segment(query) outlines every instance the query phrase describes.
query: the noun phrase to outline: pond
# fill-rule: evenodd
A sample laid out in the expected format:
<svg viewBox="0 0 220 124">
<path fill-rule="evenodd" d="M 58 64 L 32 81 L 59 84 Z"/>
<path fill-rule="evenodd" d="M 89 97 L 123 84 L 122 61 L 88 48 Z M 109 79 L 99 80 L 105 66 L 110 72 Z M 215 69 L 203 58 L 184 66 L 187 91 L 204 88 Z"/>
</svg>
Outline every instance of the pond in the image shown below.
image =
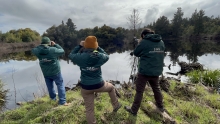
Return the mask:
<svg viewBox="0 0 220 124">
<path fill-rule="evenodd" d="M 31 55 L 30 51 L 24 51 L 24 52 L 8 54 L 4 56 L 1 56 L 0 67 L 0 76 L 1 80 L 5 83 L 5 88 L 10 90 L 8 95 L 7 109 L 13 109 L 17 107 L 16 102 L 21 102 L 33 100 L 35 97 L 39 97 L 47 92 L 43 77 L 38 61 L 35 57 Z M 166 76 L 172 76 L 165 73 L 170 72 L 175 73 L 181 70 L 179 66 L 178 66 L 177 62 L 183 61 L 188 63 L 197 62 L 201 63 L 205 68 L 212 69 L 220 69 L 220 57 L 219 53 L 220 49 L 220 45 L 217 43 L 201 43 L 179 42 L 166 42 L 166 54 L 164 62 L 164 69 L 163 74 Z M 109 61 L 102 66 L 102 72 L 104 80 L 117 80 L 121 82 L 128 82 L 131 71 L 131 64 L 133 59 L 130 55 L 131 50 L 124 49 L 118 52 L 114 51 L 109 54 Z M 65 86 L 69 87 L 73 87 L 77 83 L 80 78 L 80 71 L 79 67 L 71 63 L 66 57 L 60 58 L 61 70 L 64 80 Z M 187 82 L 187 78 L 183 75 L 180 80 L 183 82 Z M 171 68 L 169 69 L 168 67 L 171 63 Z"/>
</svg>

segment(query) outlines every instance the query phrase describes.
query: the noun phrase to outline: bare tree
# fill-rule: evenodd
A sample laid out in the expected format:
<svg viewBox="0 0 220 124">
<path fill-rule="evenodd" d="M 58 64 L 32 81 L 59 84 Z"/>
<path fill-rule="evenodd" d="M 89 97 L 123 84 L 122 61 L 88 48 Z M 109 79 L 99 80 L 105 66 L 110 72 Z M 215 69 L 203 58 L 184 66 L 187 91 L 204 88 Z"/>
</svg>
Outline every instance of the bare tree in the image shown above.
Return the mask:
<svg viewBox="0 0 220 124">
<path fill-rule="evenodd" d="M 134 37 L 137 33 L 137 30 L 140 28 L 142 21 L 140 17 L 140 14 L 138 10 L 137 9 L 133 9 L 132 12 L 132 14 L 127 18 L 129 27 L 132 31 L 133 29 L 133 35 Z"/>
<path fill-rule="evenodd" d="M 136 42 L 136 38 L 135 39 L 134 37 L 136 37 L 136 35 L 138 35 L 138 29 L 140 28 L 142 21 L 141 22 L 139 11 L 137 9 L 133 9 L 132 12 L 132 14 L 127 18 L 129 27 L 130 28 L 132 34 L 131 34 L 129 32 L 128 37 L 130 39 L 132 39 L 132 41 L 134 49 L 135 48 L 137 44 Z M 132 84 L 134 84 L 134 82 L 136 75 L 138 60 L 138 58 L 134 56 L 131 56 L 131 63 L 130 63 L 132 67 L 130 68 L 132 68 L 131 73 L 129 79 L 129 83 L 131 78 L 132 81 Z M 133 38 L 132 37 L 132 35 L 133 33 Z"/>
</svg>

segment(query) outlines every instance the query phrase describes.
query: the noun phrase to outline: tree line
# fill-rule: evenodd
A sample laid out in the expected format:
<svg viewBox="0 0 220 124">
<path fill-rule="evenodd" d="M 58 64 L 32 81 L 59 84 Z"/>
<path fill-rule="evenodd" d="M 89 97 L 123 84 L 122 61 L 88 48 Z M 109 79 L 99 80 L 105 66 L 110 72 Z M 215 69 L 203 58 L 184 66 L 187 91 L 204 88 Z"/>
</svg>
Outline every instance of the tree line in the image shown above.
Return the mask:
<svg viewBox="0 0 220 124">
<path fill-rule="evenodd" d="M 93 28 L 88 28 L 77 30 L 76 31 L 76 26 L 73 22 L 72 19 L 69 18 L 65 24 L 62 20 L 62 22 L 61 24 L 57 26 L 53 25 L 53 26 L 47 29 L 45 33 L 43 33 L 43 36 L 47 36 L 52 40 L 58 43 L 62 46 L 66 48 L 73 48 L 71 47 L 77 45 L 79 41 L 83 40 L 89 35 L 93 35 L 97 37 L 98 41 L 100 46 L 113 46 L 117 45 L 119 46 L 124 44 L 124 41 L 123 41 L 126 36 L 128 30 L 124 28 L 120 27 L 116 28 L 113 28 L 104 24 L 103 26 L 99 27 L 97 26 Z"/>
<path fill-rule="evenodd" d="M 80 40 L 84 40 L 86 36 L 90 35 L 94 35 L 98 38 L 100 46 L 104 46 L 121 45 L 132 42 L 134 36 L 138 37 L 142 29 L 148 27 L 152 29 L 157 33 L 161 35 L 164 39 L 169 38 L 174 38 L 189 37 L 205 35 L 220 36 L 220 17 L 216 17 L 212 16 L 211 17 L 205 16 L 205 10 L 196 10 L 192 13 L 191 17 L 187 17 L 183 18 L 184 14 L 180 6 L 174 14 L 173 19 L 169 20 L 166 16 L 161 16 L 155 21 L 149 24 L 145 24 L 143 28 L 139 27 L 140 19 L 139 14 L 137 9 L 134 9 L 131 14 L 128 18 L 128 23 L 130 24 L 128 29 L 121 27 L 113 28 L 104 24 L 103 26 L 99 27 L 97 26 L 93 28 L 87 28 L 76 30 L 76 26 L 70 17 L 65 24 L 63 20 L 59 26 L 54 25 L 48 28 L 42 36 L 47 36 L 51 38 L 51 39 L 65 47 L 71 47 L 77 44 Z M 36 31 L 32 30 L 29 28 L 24 28 L 26 29 L 11 30 L 5 33 L 0 32 L 0 42 L 9 43 L 21 42 L 25 42 L 40 41 L 40 34 Z"/>
<path fill-rule="evenodd" d="M 175 12 L 172 20 L 169 20 L 166 16 L 162 16 L 160 17 L 155 21 L 146 26 L 147 27 L 149 27 L 153 29 L 159 34 L 160 34 L 164 37 L 170 37 L 168 36 L 175 37 L 189 37 L 193 36 L 210 35 L 214 36 L 219 35 L 220 35 L 220 17 L 215 17 L 213 16 L 209 17 L 205 15 L 205 11 L 201 9 L 201 10 L 198 11 L 197 9 L 192 13 L 191 17 L 187 17 L 183 18 L 184 14 L 181 7 L 178 7 L 176 12 Z"/>
</svg>

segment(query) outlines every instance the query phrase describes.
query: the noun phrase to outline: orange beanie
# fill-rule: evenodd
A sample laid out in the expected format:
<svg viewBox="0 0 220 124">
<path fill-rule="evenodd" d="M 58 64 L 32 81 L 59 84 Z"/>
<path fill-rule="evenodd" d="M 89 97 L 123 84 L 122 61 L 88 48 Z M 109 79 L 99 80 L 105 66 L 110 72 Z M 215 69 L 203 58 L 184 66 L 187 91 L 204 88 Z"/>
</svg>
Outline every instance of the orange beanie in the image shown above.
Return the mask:
<svg viewBox="0 0 220 124">
<path fill-rule="evenodd" d="M 95 36 L 88 36 L 85 40 L 84 44 L 84 48 L 90 48 L 97 49 L 98 48 L 98 44 L 97 39 Z"/>
</svg>

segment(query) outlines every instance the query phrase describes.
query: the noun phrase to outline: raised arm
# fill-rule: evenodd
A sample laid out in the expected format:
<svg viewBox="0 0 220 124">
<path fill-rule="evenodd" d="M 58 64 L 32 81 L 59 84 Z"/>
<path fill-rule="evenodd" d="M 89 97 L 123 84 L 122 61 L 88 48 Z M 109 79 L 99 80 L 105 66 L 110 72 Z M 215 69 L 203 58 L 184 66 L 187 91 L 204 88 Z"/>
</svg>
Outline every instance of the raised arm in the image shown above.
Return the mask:
<svg viewBox="0 0 220 124">
<path fill-rule="evenodd" d="M 68 56 L 71 61 L 75 64 L 79 65 L 80 64 L 80 60 L 81 56 L 80 58 L 80 53 L 78 53 L 79 51 L 82 47 L 83 46 L 79 45 L 75 47 Z"/>
<path fill-rule="evenodd" d="M 143 51 L 145 47 L 144 48 L 144 43 L 140 41 L 136 48 L 135 47 L 134 54 L 135 56 L 140 57 L 142 52 Z"/>
<path fill-rule="evenodd" d="M 99 46 L 97 50 L 98 52 L 99 58 L 98 62 L 96 66 L 100 66 L 107 62 L 109 59 L 109 55 L 100 47 Z"/>
</svg>

